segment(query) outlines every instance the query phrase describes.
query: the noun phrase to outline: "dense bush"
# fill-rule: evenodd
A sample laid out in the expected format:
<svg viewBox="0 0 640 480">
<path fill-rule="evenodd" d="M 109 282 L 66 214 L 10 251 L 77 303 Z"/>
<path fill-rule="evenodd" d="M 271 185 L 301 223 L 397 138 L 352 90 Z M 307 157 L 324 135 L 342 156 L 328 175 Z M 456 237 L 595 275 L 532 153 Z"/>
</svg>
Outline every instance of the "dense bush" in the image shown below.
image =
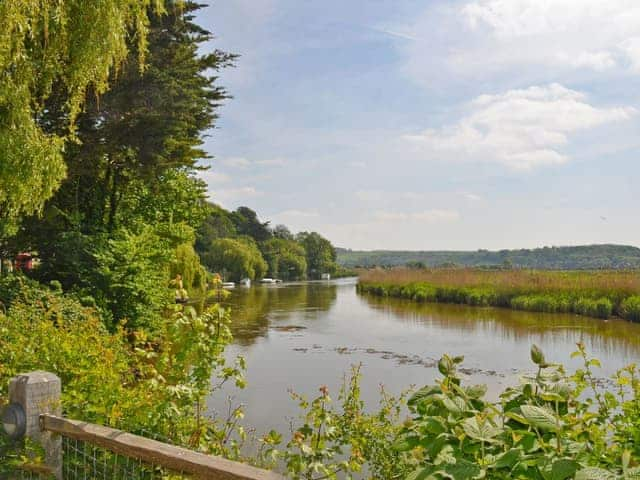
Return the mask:
<svg viewBox="0 0 640 480">
<path fill-rule="evenodd" d="M 412 471 L 405 479 L 490 479 L 581 480 L 630 479 L 639 477 L 638 411 L 640 387 L 634 366 L 621 370 L 616 377 L 617 391 L 605 391 L 594 377 L 592 370 L 600 362 L 588 358 L 581 344 L 573 355 L 583 358 L 585 367 L 568 376 L 562 367 L 546 361 L 543 353 L 535 345 L 530 352 L 537 369 L 536 374 L 523 376 L 520 385 L 506 389 L 495 403 L 485 400 L 486 386 L 463 386 L 456 369 L 463 359 L 444 356 L 437 366 L 444 377 L 435 384 L 420 389 L 407 402 L 413 418 L 405 423 L 393 445 L 393 450 L 404 453 L 400 462 Z"/>
<path fill-rule="evenodd" d="M 51 371 L 63 380 L 62 406 L 65 414 L 76 419 L 113 426 L 134 432 L 142 430 L 168 438 L 177 443 L 219 454 L 238 455 L 233 442 L 224 442 L 228 435 L 225 419 L 218 423 L 204 419 L 200 407 L 211 390 L 212 378 L 232 379 L 242 387 L 242 363 L 227 365 L 224 356 L 224 349 L 231 339 L 229 312 L 215 305 L 198 317 L 192 309 L 175 311 L 166 317 L 155 336 L 151 336 L 142 330 L 128 331 L 118 328 L 112 332 L 108 331 L 97 310 L 84 306 L 76 299 L 18 276 L 13 276 L 0 281 L 0 298 L 4 298 L 6 314 L 0 310 L 0 404 L 6 403 L 8 380 L 17 374 L 35 370 Z"/>
<path fill-rule="evenodd" d="M 640 296 L 631 296 L 622 301 L 621 308 L 620 307 L 621 314 L 624 318 L 635 321 L 640 321 Z"/>
</svg>

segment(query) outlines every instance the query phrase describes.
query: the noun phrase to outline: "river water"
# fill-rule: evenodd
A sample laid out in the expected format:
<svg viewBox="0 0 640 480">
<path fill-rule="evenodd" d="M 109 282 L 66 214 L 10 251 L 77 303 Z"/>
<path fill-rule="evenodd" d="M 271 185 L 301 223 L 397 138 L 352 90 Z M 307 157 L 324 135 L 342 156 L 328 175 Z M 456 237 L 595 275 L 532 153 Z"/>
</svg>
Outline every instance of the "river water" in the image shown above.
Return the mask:
<svg viewBox="0 0 640 480">
<path fill-rule="evenodd" d="M 209 413 L 224 416 L 230 402 L 245 405 L 245 423 L 263 432 L 273 429 L 287 433 L 290 422 L 299 412 L 288 391 L 292 391 L 315 398 L 321 385 L 327 385 L 334 396 L 352 365 L 361 364 L 363 398 L 372 408 L 378 404 L 380 385 L 395 395 L 411 385 L 422 386 L 430 382 L 438 375 L 435 363 L 443 353 L 465 356 L 464 370 L 471 383 L 489 384 L 489 395 L 495 396 L 502 387 L 516 383 L 519 373 L 533 370 L 528 351 L 532 343 L 539 345 L 546 354 L 548 360 L 562 362 L 570 367 L 578 365 L 568 359 L 578 341 L 584 342 L 590 353 L 602 361 L 601 377 L 610 376 L 617 369 L 638 359 L 640 352 L 640 325 L 618 320 L 606 321 L 576 316 L 521 312 L 503 309 L 437 304 L 418 304 L 408 301 L 360 295 L 356 293 L 356 278 L 327 282 L 305 282 L 235 289 L 225 303 L 232 309 L 234 343 L 227 350 L 229 360 L 240 354 L 246 359 L 248 385 L 243 391 L 227 385 L 208 399 Z"/>
</svg>

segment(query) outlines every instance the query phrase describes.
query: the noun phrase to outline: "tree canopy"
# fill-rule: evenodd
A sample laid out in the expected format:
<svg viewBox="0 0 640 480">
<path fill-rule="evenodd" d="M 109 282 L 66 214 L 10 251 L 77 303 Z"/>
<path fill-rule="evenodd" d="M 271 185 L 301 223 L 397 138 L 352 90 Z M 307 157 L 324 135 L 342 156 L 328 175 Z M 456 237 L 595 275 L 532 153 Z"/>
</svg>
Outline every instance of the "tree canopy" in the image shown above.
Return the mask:
<svg viewBox="0 0 640 480">
<path fill-rule="evenodd" d="M 335 260 L 336 256 L 334 247 L 329 241 L 316 232 L 304 232 L 294 236 L 284 224 L 271 227 L 270 222 L 261 221 L 255 211 L 247 207 L 240 207 L 231 212 L 215 204 L 209 204 L 209 212 L 197 233 L 196 250 L 205 261 L 207 268 L 221 272 L 237 272 L 231 277 L 237 278 L 239 251 L 243 249 L 235 243 L 217 243 L 221 239 L 250 239 L 252 244 L 257 245 L 261 257 L 267 266 L 264 273 L 271 277 L 286 280 L 293 280 L 307 278 L 319 278 L 322 273 L 334 273 L 336 269 Z M 234 254 L 222 255 L 214 250 L 221 247 L 230 248 L 230 244 L 234 246 Z M 245 268 L 245 272 L 250 270 Z"/>
<path fill-rule="evenodd" d="M 74 119 L 74 135 L 77 142 L 67 143 L 63 153 L 67 174 L 57 191 L 45 203 L 42 216 L 26 217 L 14 242 L 16 250 L 30 249 L 38 252 L 42 265 L 34 274 L 44 281 L 58 280 L 64 288 L 92 297 L 113 325 L 124 320 L 132 327 L 149 327 L 172 298 L 167 285 L 169 279 L 181 273 L 186 289 L 194 294 L 203 287 L 205 273 L 193 248 L 195 232 L 207 215 L 208 209 L 205 199 L 206 184 L 197 178 L 198 160 L 207 156 L 200 147 L 203 133 L 215 124 L 217 107 L 228 96 L 217 80 L 216 72 L 230 64 L 235 56 L 218 51 L 202 55 L 198 47 L 213 36 L 194 22 L 194 15 L 202 6 L 192 2 L 168 3 L 168 10 L 161 14 L 156 10 L 149 15 L 145 30 L 148 44 L 130 43 L 128 57 L 116 75 L 110 78 L 110 88 L 99 97 L 89 96 Z M 63 131 L 69 127 L 67 96 L 56 85 L 37 121 L 45 132 Z M 145 48 L 145 64 L 141 63 L 140 48 Z"/>
<path fill-rule="evenodd" d="M 110 77 L 121 65 L 127 56 L 130 48 L 129 39 L 135 37 L 139 65 L 143 65 L 147 49 L 148 14 L 151 9 L 159 13 L 164 12 L 164 3 L 159 0 L 105 0 L 100 2 L 40 0 L 0 1 L 0 71 L 4 72 L 0 78 L 0 198 L 0 240 L 14 231 L 21 216 L 40 211 L 45 201 L 52 196 L 65 176 L 66 170 L 63 154 L 63 148 L 67 140 L 73 137 L 75 122 L 89 91 L 95 98 L 107 91 Z M 63 120 L 53 129 L 48 128 L 40 121 L 47 112 L 47 103 L 54 94 L 59 97 Z"/>
</svg>

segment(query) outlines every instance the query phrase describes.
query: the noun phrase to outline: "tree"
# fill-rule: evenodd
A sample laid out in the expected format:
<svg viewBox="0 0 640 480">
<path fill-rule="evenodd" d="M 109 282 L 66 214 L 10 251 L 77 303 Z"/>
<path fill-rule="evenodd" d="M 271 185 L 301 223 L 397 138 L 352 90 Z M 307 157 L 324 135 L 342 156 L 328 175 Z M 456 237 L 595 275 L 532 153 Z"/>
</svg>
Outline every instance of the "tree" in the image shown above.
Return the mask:
<svg viewBox="0 0 640 480">
<path fill-rule="evenodd" d="M 211 34 L 193 23 L 193 14 L 202 6 L 184 1 L 179 9 L 174 5 L 166 15 L 153 15 L 151 20 L 146 68 L 141 75 L 138 57 L 133 52 L 109 91 L 100 98 L 90 97 L 77 121 L 77 136 L 80 143 L 70 147 L 66 156 L 68 177 L 49 206 L 80 222 L 79 228 L 86 233 L 116 230 L 122 224 L 131 225 L 132 219 L 146 212 L 145 221 L 158 221 L 153 210 L 167 176 L 180 169 L 188 174 L 194 172 L 198 159 L 208 156 L 201 148 L 202 133 L 213 126 L 217 117 L 216 109 L 227 96 L 225 90 L 217 85 L 215 72 L 229 65 L 235 56 L 219 51 L 204 55 L 199 54 L 199 46 L 211 39 Z M 64 104 L 52 101 L 43 121 L 55 126 L 64 121 Z M 150 209 L 141 212 L 132 201 L 145 187 L 154 198 Z"/>
<path fill-rule="evenodd" d="M 273 228 L 272 235 L 276 238 L 287 240 L 294 240 L 294 236 L 286 225 L 278 224 Z"/>
<path fill-rule="evenodd" d="M 196 249 L 201 255 L 208 250 L 212 241 L 221 238 L 229 238 L 238 236 L 235 226 L 232 221 L 230 212 L 217 205 L 208 203 L 208 212 L 197 232 L 196 243 Z"/>
<path fill-rule="evenodd" d="M 24 222 L 20 243 L 38 251 L 42 261 L 41 279 L 61 281 L 66 288 L 89 292 L 117 320 L 128 317 L 129 325 L 149 324 L 148 318 L 139 321 L 133 317 L 159 314 L 158 302 L 167 301 L 167 283 L 172 272 L 192 276 L 195 283 L 201 284 L 196 255 L 189 251 L 195 240 L 195 231 L 207 215 L 206 185 L 196 177 L 198 159 L 207 156 L 200 148 L 203 132 L 215 124 L 217 106 L 228 96 L 217 83 L 216 71 L 228 65 L 234 57 L 219 50 L 203 56 L 199 50 L 201 44 L 211 39 L 211 34 L 193 23 L 194 14 L 201 6 L 192 2 L 167 1 L 169 10 L 166 15 L 150 15 L 146 62 L 141 73 L 140 46 L 133 44 L 126 63 L 112 80 L 111 89 L 99 98 L 89 97 L 75 123 L 78 143 L 69 145 L 64 154 L 69 173 L 58 191 L 47 203 L 42 218 L 32 218 Z M 49 133 L 59 130 L 65 125 L 67 113 L 65 95 L 50 96 L 39 122 Z M 151 237 L 162 244 L 158 253 L 140 248 Z M 141 258 L 129 258 L 125 252 L 129 245 Z"/>
<path fill-rule="evenodd" d="M 297 235 L 296 240 L 304 247 L 306 254 L 307 268 L 310 276 L 317 278 L 324 273 L 333 273 L 336 268 L 336 251 L 330 241 L 315 232 L 302 232 Z"/>
<path fill-rule="evenodd" d="M 238 281 L 245 277 L 251 279 L 262 278 L 266 273 L 268 266 L 255 243 L 246 239 L 238 239 L 224 238 L 213 241 L 211 247 L 202 259 L 204 263 L 211 271 L 220 272 L 226 279 Z"/>
<path fill-rule="evenodd" d="M 27 0 L 0 2 L 0 72 L 0 154 L 0 241 L 13 234 L 21 216 L 39 212 L 45 201 L 53 195 L 66 173 L 63 157 L 63 147 L 68 139 L 73 137 L 76 118 L 80 112 L 88 89 L 96 97 L 107 92 L 110 74 L 119 68 L 129 52 L 128 39 L 132 30 L 137 41 L 138 64 L 143 66 L 147 42 L 148 12 L 152 5 L 159 14 L 163 9 L 159 0 L 107 0 L 99 2 L 87 2 L 83 0 Z M 41 123 L 41 118 L 46 112 L 46 103 L 55 91 L 59 93 L 62 116 L 56 130 L 50 131 Z"/>
<path fill-rule="evenodd" d="M 262 242 L 271 238 L 271 232 L 269 226 L 269 222 L 260 222 L 257 216 L 257 213 L 251 209 L 243 206 L 238 208 L 232 213 L 231 218 L 239 235 L 245 235 L 251 237 L 257 242 Z"/>
<path fill-rule="evenodd" d="M 304 247 L 293 240 L 287 240 L 278 238 L 274 238 L 265 242 L 262 246 L 263 255 L 269 267 L 268 273 L 271 277 L 278 278 L 285 280 L 291 280 L 305 278 L 307 270 L 306 253 Z"/>
</svg>

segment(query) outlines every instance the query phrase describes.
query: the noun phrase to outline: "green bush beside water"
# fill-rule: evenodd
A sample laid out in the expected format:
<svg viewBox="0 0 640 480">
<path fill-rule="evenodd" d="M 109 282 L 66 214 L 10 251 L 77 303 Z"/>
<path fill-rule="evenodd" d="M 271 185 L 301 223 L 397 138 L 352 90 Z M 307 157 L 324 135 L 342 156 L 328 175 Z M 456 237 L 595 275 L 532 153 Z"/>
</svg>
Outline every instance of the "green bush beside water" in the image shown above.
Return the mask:
<svg viewBox="0 0 640 480">
<path fill-rule="evenodd" d="M 615 293 L 604 295 L 600 292 L 585 292 L 575 293 L 559 292 L 531 293 L 519 288 L 510 291 L 489 286 L 468 287 L 440 286 L 422 282 L 415 282 L 404 285 L 398 285 L 382 283 L 372 283 L 360 281 L 357 288 L 359 292 L 385 297 L 403 298 L 419 302 L 432 302 L 502 307 L 535 312 L 560 313 L 571 313 L 605 319 L 615 315 L 629 320 L 640 321 L 640 296 L 630 296 L 624 297 Z"/>
<path fill-rule="evenodd" d="M 625 299 L 621 302 L 620 312 L 622 317 L 634 321 L 640 321 L 640 296 L 632 296 Z"/>
</svg>

